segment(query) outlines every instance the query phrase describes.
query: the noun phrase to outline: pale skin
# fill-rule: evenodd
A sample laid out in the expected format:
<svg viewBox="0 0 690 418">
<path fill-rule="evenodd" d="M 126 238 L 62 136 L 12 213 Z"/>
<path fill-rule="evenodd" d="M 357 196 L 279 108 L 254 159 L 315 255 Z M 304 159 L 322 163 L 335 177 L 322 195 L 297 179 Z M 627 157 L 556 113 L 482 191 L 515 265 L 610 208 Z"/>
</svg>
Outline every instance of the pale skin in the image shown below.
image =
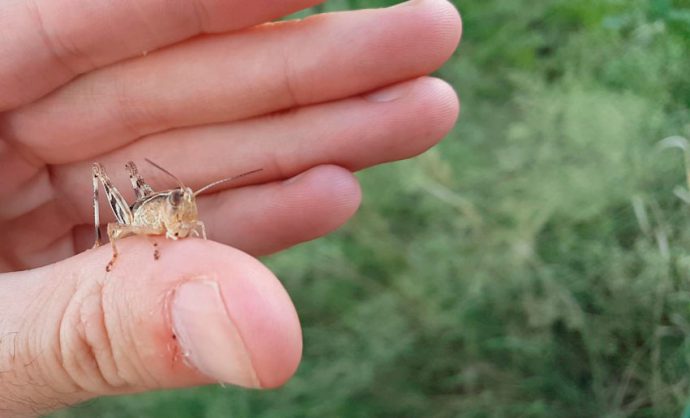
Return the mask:
<svg viewBox="0 0 690 418">
<path fill-rule="evenodd" d="M 277 278 L 253 257 L 274 253 L 334 231 L 355 213 L 361 196 L 353 171 L 417 155 L 437 143 L 454 126 L 459 105 L 451 86 L 427 75 L 442 66 L 460 41 L 460 19 L 453 6 L 443 0 L 418 0 L 395 8 L 337 13 L 294 22 L 262 24 L 314 4 L 317 0 L 207 0 L 173 1 L 15 0 L 0 3 L 0 231 L 0 416 L 33 416 L 100 396 L 224 382 L 250 387 L 272 388 L 284 384 L 295 371 L 301 357 L 301 331 L 295 309 Z M 193 190 L 218 179 L 261 167 L 261 172 L 198 196 L 199 218 L 205 223 L 209 240 L 153 238 L 161 257 L 151 258 L 151 238 L 134 236 L 118 240 L 118 264 L 110 273 L 103 270 L 111 256 L 110 245 L 93 249 L 91 165 L 94 160 L 119 170 L 108 173 L 122 191 L 128 183 L 124 162 L 147 157 L 171 170 Z M 152 170 L 144 176 L 157 190 L 175 187 L 168 177 Z M 102 211 L 102 224 L 114 221 L 110 213 Z"/>
</svg>

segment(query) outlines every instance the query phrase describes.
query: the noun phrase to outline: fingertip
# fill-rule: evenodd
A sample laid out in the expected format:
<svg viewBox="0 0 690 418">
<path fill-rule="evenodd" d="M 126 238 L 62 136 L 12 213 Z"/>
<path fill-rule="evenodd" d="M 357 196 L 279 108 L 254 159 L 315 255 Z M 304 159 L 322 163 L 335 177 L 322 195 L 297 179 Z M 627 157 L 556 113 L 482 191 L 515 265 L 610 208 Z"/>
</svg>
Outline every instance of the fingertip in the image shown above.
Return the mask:
<svg viewBox="0 0 690 418">
<path fill-rule="evenodd" d="M 427 25 L 431 25 L 438 31 L 440 40 L 440 46 L 439 50 L 447 59 L 456 49 L 460 41 L 462 33 L 462 20 L 458 10 L 449 0 L 420 0 L 420 3 L 426 8 L 428 19 Z"/>
<path fill-rule="evenodd" d="M 357 178 L 347 169 L 336 165 L 326 164 L 308 168 L 302 173 L 287 180 L 226 191 L 201 202 L 212 215 L 208 223 L 211 236 L 238 247 L 254 255 L 270 254 L 288 247 L 323 236 L 342 226 L 357 210 L 361 201 L 361 191 Z M 347 151 L 333 153 L 338 156 L 347 156 Z M 347 161 L 334 161 L 346 165 Z M 284 167 L 288 167 L 293 163 L 287 162 Z"/>
<path fill-rule="evenodd" d="M 420 77 L 388 88 L 406 91 L 402 99 L 394 102 L 391 109 L 379 120 L 385 120 L 386 134 L 395 138 L 396 158 L 409 158 L 427 150 L 439 142 L 452 130 L 456 123 L 460 112 L 460 102 L 457 94 L 452 86 L 445 81 L 434 77 Z"/>
<path fill-rule="evenodd" d="M 277 278 L 265 267 L 255 259 L 249 258 L 243 273 L 220 278 L 220 289 L 229 315 L 236 325 L 249 354 L 260 388 L 273 388 L 284 384 L 296 371 L 300 362 L 302 353 L 302 343 L 301 330 L 297 314 L 287 293 Z"/>
<path fill-rule="evenodd" d="M 285 239 L 277 239 L 282 244 L 294 245 L 296 237 L 299 242 L 314 239 L 336 230 L 351 218 L 358 209 L 361 203 L 362 195 L 359 182 L 352 172 L 340 166 L 331 164 L 327 164 L 314 167 L 287 181 L 287 188 L 281 192 L 283 199 L 276 200 L 277 204 L 283 206 L 286 217 L 281 223 L 281 231 L 276 231 L 277 238 L 284 235 Z"/>
<path fill-rule="evenodd" d="M 460 14 L 453 4 L 446 0 L 413 0 L 402 4 L 408 6 L 401 9 L 413 10 L 413 13 L 400 16 L 399 22 L 401 27 L 405 24 L 415 28 L 408 33 L 415 35 L 414 44 L 424 49 L 419 52 L 425 54 L 428 71 L 433 71 L 447 61 L 457 48 L 462 34 L 462 22 Z"/>
<path fill-rule="evenodd" d="M 421 91 L 422 98 L 419 103 L 420 111 L 426 109 L 432 121 L 428 124 L 433 130 L 430 136 L 436 138 L 441 139 L 450 132 L 455 125 L 459 116 L 460 110 L 460 102 L 459 97 L 452 85 L 441 79 L 434 77 L 423 77 L 418 80 L 418 87 Z"/>
<path fill-rule="evenodd" d="M 443 21 L 443 24 L 447 31 L 448 35 L 448 42 L 449 56 L 456 50 L 461 40 L 463 32 L 463 23 L 461 13 L 451 1 L 447 0 L 430 0 L 438 3 L 438 7 L 439 19 Z"/>
<path fill-rule="evenodd" d="M 301 359 L 302 347 L 301 329 L 296 311 L 285 289 L 273 273 L 256 259 L 236 249 L 210 241 L 195 239 L 181 241 L 174 247 L 189 247 L 190 251 L 184 251 L 185 255 L 195 260 L 197 264 L 205 266 L 204 271 L 193 276 L 205 280 L 214 280 L 217 284 L 226 311 L 244 347 L 257 381 L 251 382 L 247 380 L 239 382 L 242 386 L 266 388 L 272 388 L 284 384 L 295 372 Z M 227 379 L 217 379 L 226 383 L 238 383 Z M 201 323 L 197 325 L 203 328 L 206 324 Z M 233 361 L 231 357 L 225 361 Z"/>
<path fill-rule="evenodd" d="M 334 164 L 324 164 L 312 168 L 287 180 L 283 184 L 291 188 L 285 191 L 293 195 L 295 206 L 302 206 L 306 203 L 317 204 L 321 202 L 328 202 L 328 210 L 333 216 L 328 218 L 339 224 L 353 215 L 359 207 L 361 200 L 361 190 L 359 182 L 350 170 Z M 329 233 L 333 228 L 323 225 L 321 229 L 325 229 Z M 298 202 L 301 198 L 310 200 L 310 202 Z"/>
</svg>

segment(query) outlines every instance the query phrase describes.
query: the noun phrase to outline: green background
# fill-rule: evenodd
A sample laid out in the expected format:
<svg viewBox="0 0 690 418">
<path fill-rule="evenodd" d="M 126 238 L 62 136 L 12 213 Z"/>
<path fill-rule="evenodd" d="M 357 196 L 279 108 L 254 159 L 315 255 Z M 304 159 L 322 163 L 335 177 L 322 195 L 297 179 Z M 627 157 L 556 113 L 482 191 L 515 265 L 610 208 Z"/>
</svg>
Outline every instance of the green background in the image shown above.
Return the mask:
<svg viewBox="0 0 690 418">
<path fill-rule="evenodd" d="M 334 235 L 284 252 L 267 260 L 294 298 L 304 329 L 304 360 L 295 378 L 282 389 L 266 392 L 210 387 L 99 400 L 52 415 L 58 417 L 507 417 L 681 417 L 690 400 L 690 206 L 673 193 L 685 187 L 682 152 L 658 148 L 659 140 L 672 135 L 690 136 L 690 2 L 665 0 L 456 0 L 465 22 L 462 47 L 438 74 L 458 88 L 464 111 L 456 128 L 440 146 L 415 159 L 362 172 L 364 203 L 356 218 Z M 332 1 L 316 11 L 383 6 L 394 2 L 370 0 Z"/>
</svg>

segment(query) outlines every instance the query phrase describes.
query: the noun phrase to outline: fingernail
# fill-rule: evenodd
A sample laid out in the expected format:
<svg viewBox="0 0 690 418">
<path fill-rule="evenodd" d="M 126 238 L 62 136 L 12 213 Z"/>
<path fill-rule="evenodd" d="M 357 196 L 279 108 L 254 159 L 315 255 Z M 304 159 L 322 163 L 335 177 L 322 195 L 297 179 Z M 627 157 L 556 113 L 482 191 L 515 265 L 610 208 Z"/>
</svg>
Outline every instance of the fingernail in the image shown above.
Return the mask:
<svg viewBox="0 0 690 418">
<path fill-rule="evenodd" d="M 411 83 L 407 82 L 387 87 L 373 92 L 366 95 L 365 98 L 370 101 L 377 102 L 389 102 L 400 99 L 405 96 L 410 88 Z"/>
<path fill-rule="evenodd" d="M 186 282 L 176 289 L 171 312 L 173 328 L 182 352 L 188 364 L 207 376 L 222 383 L 259 388 L 260 384 L 241 336 L 230 318 L 217 281 L 208 279 L 199 279 Z"/>
</svg>

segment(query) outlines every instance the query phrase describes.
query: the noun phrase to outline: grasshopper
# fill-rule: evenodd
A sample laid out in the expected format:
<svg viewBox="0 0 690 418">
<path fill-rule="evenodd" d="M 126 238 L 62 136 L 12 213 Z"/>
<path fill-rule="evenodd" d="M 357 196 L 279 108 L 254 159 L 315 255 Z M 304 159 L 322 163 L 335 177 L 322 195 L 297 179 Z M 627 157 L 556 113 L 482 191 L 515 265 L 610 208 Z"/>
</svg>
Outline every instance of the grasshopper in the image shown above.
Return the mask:
<svg viewBox="0 0 690 418">
<path fill-rule="evenodd" d="M 156 192 L 141 177 L 134 162 L 130 161 L 125 165 L 136 196 L 135 202 L 130 206 L 111 181 L 100 163 L 94 163 L 92 167 L 93 177 L 93 198 L 95 237 L 94 247 L 101 246 L 101 237 L 99 213 L 99 181 L 103 187 L 110 206 L 117 222 L 107 224 L 107 232 L 113 253 L 112 258 L 105 269 L 110 272 L 119 253 L 115 243 L 119 239 L 133 235 L 163 235 L 167 238 L 174 240 L 191 236 L 200 236 L 206 240 L 206 231 L 204 223 L 198 219 L 196 196 L 205 191 L 222 183 L 228 182 L 261 171 L 262 169 L 253 170 L 236 176 L 215 181 L 195 191 L 185 185 L 173 174 L 147 158 L 148 163 L 176 180 L 180 187 L 174 189 Z M 159 255 L 156 247 L 153 258 L 158 259 Z"/>
</svg>

